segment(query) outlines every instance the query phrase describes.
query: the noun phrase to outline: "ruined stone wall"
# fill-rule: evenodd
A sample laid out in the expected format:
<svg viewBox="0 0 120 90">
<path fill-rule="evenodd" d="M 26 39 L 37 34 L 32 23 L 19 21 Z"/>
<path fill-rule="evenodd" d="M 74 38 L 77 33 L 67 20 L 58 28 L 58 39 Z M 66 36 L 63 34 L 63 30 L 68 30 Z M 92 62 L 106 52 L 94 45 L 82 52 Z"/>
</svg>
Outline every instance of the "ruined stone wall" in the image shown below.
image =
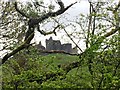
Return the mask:
<svg viewBox="0 0 120 90">
<path fill-rule="evenodd" d="M 60 40 L 53 40 L 51 36 L 49 39 L 46 39 L 46 47 L 45 49 L 43 45 L 42 47 L 41 43 L 39 43 L 40 45 L 37 45 L 38 50 L 39 48 L 43 48 L 45 50 L 49 51 L 52 50 L 57 50 L 61 51 L 59 50 L 69 53 L 73 53 L 77 54 L 78 50 L 77 52 L 77 47 L 76 49 L 72 49 L 72 44 L 71 43 L 61 44 Z"/>
<path fill-rule="evenodd" d="M 72 51 L 72 45 L 69 43 L 65 44 L 62 44 L 62 46 L 61 50 L 66 51 L 64 52 L 71 53 Z"/>
<path fill-rule="evenodd" d="M 69 43 L 65 44 L 61 44 L 60 40 L 53 40 L 51 36 L 50 39 L 46 40 L 46 50 L 62 50 L 68 53 L 71 53 L 72 51 L 72 45 Z"/>
<path fill-rule="evenodd" d="M 35 45 L 35 47 L 39 50 L 45 50 L 45 49 L 44 45 L 43 47 L 40 41 L 38 45 Z"/>
</svg>

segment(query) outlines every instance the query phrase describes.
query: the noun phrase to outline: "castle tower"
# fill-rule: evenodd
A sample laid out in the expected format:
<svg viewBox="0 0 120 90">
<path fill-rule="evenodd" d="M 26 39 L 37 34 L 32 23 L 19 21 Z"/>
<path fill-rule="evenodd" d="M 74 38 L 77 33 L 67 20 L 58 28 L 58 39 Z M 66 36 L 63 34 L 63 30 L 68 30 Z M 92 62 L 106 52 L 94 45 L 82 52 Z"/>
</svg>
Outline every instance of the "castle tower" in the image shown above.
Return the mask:
<svg viewBox="0 0 120 90">
<path fill-rule="evenodd" d="M 54 40 L 53 43 L 53 48 L 54 46 L 53 50 L 61 50 L 61 42 L 58 40 Z"/>
<path fill-rule="evenodd" d="M 46 50 L 61 50 L 61 42 L 58 40 L 53 40 L 51 36 L 48 40 L 46 38 Z"/>
<path fill-rule="evenodd" d="M 51 36 L 48 40 L 46 38 L 46 50 L 53 50 L 53 40 Z"/>
</svg>

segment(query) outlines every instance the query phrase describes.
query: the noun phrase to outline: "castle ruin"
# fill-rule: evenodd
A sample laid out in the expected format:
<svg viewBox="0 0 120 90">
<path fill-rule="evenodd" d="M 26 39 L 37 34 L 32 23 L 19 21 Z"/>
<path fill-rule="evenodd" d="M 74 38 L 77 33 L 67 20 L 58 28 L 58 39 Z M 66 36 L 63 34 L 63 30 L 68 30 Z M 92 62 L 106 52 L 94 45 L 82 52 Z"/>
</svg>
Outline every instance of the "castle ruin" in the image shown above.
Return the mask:
<svg viewBox="0 0 120 90">
<path fill-rule="evenodd" d="M 40 50 L 45 50 L 49 51 L 53 50 L 58 51 L 63 51 L 67 53 L 78 54 L 78 51 L 76 47 L 74 48 L 72 48 L 72 44 L 71 43 L 61 44 L 60 40 L 53 40 L 51 36 L 49 39 L 46 39 L 46 49 L 45 47 L 41 45 L 41 41 L 38 45 L 35 46 Z"/>
</svg>

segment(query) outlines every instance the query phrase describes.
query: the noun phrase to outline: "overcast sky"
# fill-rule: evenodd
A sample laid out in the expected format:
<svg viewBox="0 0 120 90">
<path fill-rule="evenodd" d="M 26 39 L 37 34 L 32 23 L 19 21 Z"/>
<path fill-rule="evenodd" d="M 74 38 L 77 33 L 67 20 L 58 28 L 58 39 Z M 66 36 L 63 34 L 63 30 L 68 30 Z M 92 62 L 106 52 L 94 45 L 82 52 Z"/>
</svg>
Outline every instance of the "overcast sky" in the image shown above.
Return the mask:
<svg viewBox="0 0 120 90">
<path fill-rule="evenodd" d="M 87 0 L 81 0 L 81 2 L 79 3 L 77 3 L 70 8 L 63 14 L 61 15 L 65 15 L 67 12 L 67 17 L 66 15 L 67 19 L 72 20 L 76 19 L 77 16 L 82 13 L 83 14 L 87 14 L 89 9 L 89 2 L 88 4 Z M 63 38 L 63 34 L 65 33 L 59 33 L 58 36 L 53 35 L 43 36 L 40 35 L 39 32 L 37 32 L 33 41 L 36 41 L 37 43 L 42 40 L 42 44 L 45 45 L 45 41 L 46 37 L 47 39 L 51 36 L 54 37 L 52 38 L 56 40 L 59 39 L 60 39 L 62 43 L 72 43 L 69 38 L 68 38 L 64 36 Z M 70 5 L 70 4 L 75 2 L 75 0 L 70 0 L 69 1 L 68 3 L 68 0 L 63 0 L 63 1 L 65 5 L 66 6 Z M 55 1 L 53 0 L 44 0 L 47 4 L 49 2 L 50 4 L 51 1 Z M 64 18 L 62 20 L 64 24 L 66 20 L 64 20 Z M 72 28 L 68 28 L 69 30 Z M 82 45 L 81 47 L 83 47 Z M 76 0 L 77 1 L 79 0 Z"/>
</svg>

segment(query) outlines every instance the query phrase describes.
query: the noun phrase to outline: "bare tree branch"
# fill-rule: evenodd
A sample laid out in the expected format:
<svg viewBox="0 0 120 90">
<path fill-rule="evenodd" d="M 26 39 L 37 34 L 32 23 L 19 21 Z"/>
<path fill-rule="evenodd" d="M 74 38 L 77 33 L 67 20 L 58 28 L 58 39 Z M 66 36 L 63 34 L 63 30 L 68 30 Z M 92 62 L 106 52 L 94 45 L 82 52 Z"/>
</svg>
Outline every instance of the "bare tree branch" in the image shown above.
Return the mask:
<svg viewBox="0 0 120 90">
<path fill-rule="evenodd" d="M 53 32 L 56 36 L 56 29 L 61 25 L 57 25 L 54 29 L 53 31 L 47 32 L 43 31 L 42 29 L 42 32 L 39 28 L 39 26 L 37 27 L 39 32 L 45 36 L 51 34 L 53 34 Z"/>
<path fill-rule="evenodd" d="M 32 33 L 23 44 L 18 47 L 10 53 L 8 53 L 3 57 L 1 62 L 0 63 L 1 66 L 4 62 L 5 64 L 5 61 L 7 61 L 9 57 L 10 57 L 18 52 L 23 49 L 31 45 L 32 44 L 28 44 L 31 40 L 31 36 L 32 38 L 34 33 Z"/>
<path fill-rule="evenodd" d="M 14 3 L 16 11 L 18 12 L 23 16 L 27 18 L 31 18 L 30 17 L 26 15 L 26 14 L 19 10 L 17 6 L 17 2 L 15 2 L 15 5 Z"/>
<path fill-rule="evenodd" d="M 118 31 L 119 29 L 120 31 L 120 27 L 116 27 L 118 28 L 113 29 L 109 32 L 102 36 L 104 37 L 108 37 L 112 35 Z"/>
<path fill-rule="evenodd" d="M 44 14 L 38 18 L 31 18 L 17 8 L 17 2 L 15 2 L 15 5 L 14 3 L 16 11 L 18 12 L 23 16 L 27 18 L 29 18 L 28 24 L 28 28 L 29 26 L 27 33 L 26 31 L 26 35 L 27 35 L 23 44 L 14 50 L 10 53 L 6 54 L 3 58 L 1 63 L 0 64 L 1 65 L 5 63 L 5 61 L 7 61 L 9 57 L 10 57 L 18 52 L 23 49 L 30 46 L 30 41 L 33 39 L 34 35 L 34 30 L 36 25 L 40 25 L 38 24 L 41 23 L 45 20 L 50 17 L 54 17 L 59 15 L 63 13 L 73 5 L 76 3 L 78 2 L 76 2 L 70 5 L 65 8 L 64 9 L 64 5 L 62 1 L 57 3 L 60 5 L 60 9 L 58 11 L 54 12 L 49 12 L 45 14 Z M 44 33 L 46 35 L 53 33 L 56 34 L 55 30 L 59 27 L 57 26 L 53 31 L 48 33 Z M 40 32 L 42 33 L 44 32 Z"/>
<path fill-rule="evenodd" d="M 45 20 L 50 17 L 54 17 L 62 14 L 63 13 L 76 3 L 78 2 L 76 2 L 71 4 L 65 8 L 62 8 L 62 5 L 59 6 L 61 7 L 58 11 L 54 12 L 49 12 L 45 14 L 44 14 L 38 18 L 33 18 L 29 20 L 29 25 L 32 26 L 30 25 L 34 26 L 38 24 L 43 22 Z"/>
<path fill-rule="evenodd" d="M 88 48 L 89 39 L 90 35 L 90 29 L 92 22 L 92 10 L 93 8 L 91 2 L 89 2 L 90 6 L 89 11 L 90 14 L 89 18 L 88 29 L 86 41 L 86 47 Z"/>
<path fill-rule="evenodd" d="M 79 47 L 79 50 L 83 53 L 82 49 L 78 46 L 68 33 L 64 28 L 64 30 L 65 32 L 72 41 L 76 46 L 78 49 Z"/>
<path fill-rule="evenodd" d="M 64 9 L 64 5 L 62 1 L 61 0 L 57 0 L 59 5 L 61 9 Z"/>
<path fill-rule="evenodd" d="M 118 8 L 119 10 L 120 5 L 120 1 L 119 1 L 117 6 L 116 4 L 115 10 L 114 8 L 113 13 L 117 12 Z"/>
</svg>

